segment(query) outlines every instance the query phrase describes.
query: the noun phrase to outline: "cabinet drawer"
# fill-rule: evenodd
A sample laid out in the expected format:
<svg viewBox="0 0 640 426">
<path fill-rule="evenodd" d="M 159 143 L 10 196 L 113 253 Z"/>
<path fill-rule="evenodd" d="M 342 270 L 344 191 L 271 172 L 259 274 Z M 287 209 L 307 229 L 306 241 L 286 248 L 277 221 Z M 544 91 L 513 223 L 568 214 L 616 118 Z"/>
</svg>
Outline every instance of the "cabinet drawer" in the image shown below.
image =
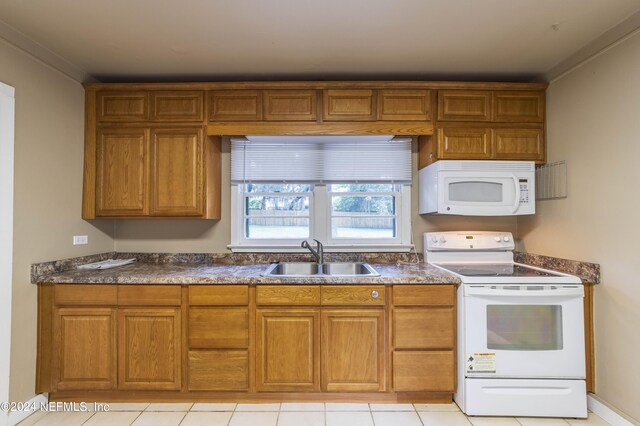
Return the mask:
<svg viewBox="0 0 640 426">
<path fill-rule="evenodd" d="M 317 118 L 317 91 L 313 90 L 265 90 L 263 93 L 263 108 L 265 121 L 315 121 Z"/>
<path fill-rule="evenodd" d="M 249 344 L 249 314 L 247 308 L 190 307 L 189 310 L 189 348 L 247 348 Z"/>
<path fill-rule="evenodd" d="M 151 120 L 164 122 L 169 121 L 203 121 L 204 91 L 160 91 L 160 92 L 150 92 L 150 112 Z"/>
<path fill-rule="evenodd" d="M 544 129 L 540 128 L 498 128 L 493 130 L 494 158 L 502 160 L 511 160 L 544 161 L 545 155 Z"/>
<path fill-rule="evenodd" d="M 181 306 L 181 287 L 178 285 L 122 285 L 118 287 L 118 304 L 122 306 Z"/>
<path fill-rule="evenodd" d="M 518 122 L 522 123 L 529 122 L 536 122 L 541 123 L 544 121 L 545 107 L 545 97 L 544 92 L 534 91 L 495 91 L 493 96 L 494 122 Z"/>
<path fill-rule="evenodd" d="M 455 324 L 454 311 L 452 307 L 430 307 L 426 308 L 397 308 L 393 310 L 392 325 L 392 333 L 393 345 L 395 349 L 453 349 L 455 344 Z"/>
<path fill-rule="evenodd" d="M 438 120 L 443 121 L 480 121 L 485 122 L 491 120 L 491 92 L 487 91 L 461 90 L 442 90 L 438 92 Z"/>
<path fill-rule="evenodd" d="M 455 285 L 451 284 L 443 285 L 393 285 L 393 303 L 395 306 L 410 305 L 438 305 L 453 306 L 455 299 Z"/>
<path fill-rule="evenodd" d="M 378 120 L 423 121 L 431 120 L 431 99 L 429 90 L 414 90 L 378 90 Z"/>
<path fill-rule="evenodd" d="M 448 126 L 446 127 L 439 127 L 437 130 L 438 157 L 441 159 L 461 159 L 465 160 L 474 159 L 489 159 L 492 157 L 491 140 L 491 129 L 480 127 Z"/>
<path fill-rule="evenodd" d="M 376 118 L 376 93 L 372 90 L 346 90 L 342 89 L 332 90 L 328 89 L 323 91 L 323 117 L 324 121 L 374 121 Z"/>
<path fill-rule="evenodd" d="M 368 286 L 359 286 L 340 285 L 332 286 L 322 286 L 322 305 L 384 305 L 385 299 L 385 289 L 384 285 Z"/>
<path fill-rule="evenodd" d="M 294 285 L 290 286 L 270 285 L 268 286 L 257 286 L 256 291 L 256 303 L 259 305 L 318 305 L 320 302 L 320 286 L 312 286 Z"/>
<path fill-rule="evenodd" d="M 262 92 L 255 90 L 227 90 L 225 91 L 213 91 L 209 93 L 209 121 L 258 121 L 262 120 Z"/>
<path fill-rule="evenodd" d="M 97 92 L 97 120 L 105 122 L 122 122 L 145 121 L 148 115 L 148 101 L 146 92 Z"/>
<path fill-rule="evenodd" d="M 395 351 L 393 354 L 393 390 L 397 392 L 404 391 L 422 391 L 445 392 L 453 392 L 455 389 L 454 379 L 455 375 L 454 351 Z"/>
<path fill-rule="evenodd" d="M 91 285 L 81 285 L 71 284 L 67 285 L 61 284 L 54 285 L 54 301 L 56 305 L 63 306 L 102 305 L 115 305 L 117 301 L 117 286 L 113 285 L 101 285 L 97 284 Z"/>
<path fill-rule="evenodd" d="M 209 286 L 204 285 L 200 286 L 189 286 L 189 301 L 190 305 L 248 305 L 249 299 L 249 293 L 248 286 L 236 285 L 221 285 Z"/>
<path fill-rule="evenodd" d="M 189 390 L 194 391 L 243 391 L 248 389 L 248 381 L 249 359 L 247 350 L 219 350 L 211 351 L 205 350 L 203 351 L 189 351 Z"/>
</svg>

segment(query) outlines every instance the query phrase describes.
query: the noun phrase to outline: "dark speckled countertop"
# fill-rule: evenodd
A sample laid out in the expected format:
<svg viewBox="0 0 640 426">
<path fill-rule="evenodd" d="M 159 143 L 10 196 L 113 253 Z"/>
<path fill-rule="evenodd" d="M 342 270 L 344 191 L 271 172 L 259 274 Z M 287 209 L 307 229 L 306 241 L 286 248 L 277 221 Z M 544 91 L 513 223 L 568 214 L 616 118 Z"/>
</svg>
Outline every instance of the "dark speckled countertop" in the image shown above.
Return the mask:
<svg viewBox="0 0 640 426">
<path fill-rule="evenodd" d="M 369 260 L 371 265 L 380 273 L 380 277 L 304 277 L 286 278 L 261 276 L 269 265 L 267 258 L 273 259 L 273 255 L 258 255 L 235 257 L 234 263 L 228 262 L 227 257 L 213 258 L 206 255 L 162 255 L 119 253 L 106 253 L 98 255 L 32 265 L 32 283 L 117 284 L 299 284 L 456 284 L 460 282 L 457 277 L 430 265 L 421 262 L 417 264 L 415 255 L 386 254 L 367 258 L 362 255 L 342 254 L 333 256 L 329 261 L 358 261 Z M 91 270 L 77 269 L 76 265 L 112 258 L 126 258 L 134 257 L 139 260 L 132 264 L 105 270 Z M 286 260 L 295 261 L 308 261 L 308 256 L 304 257 L 293 255 Z M 386 261 L 384 263 L 374 263 L 370 260 Z"/>
<path fill-rule="evenodd" d="M 422 262 L 422 255 L 413 253 L 328 253 L 325 259 L 329 262 L 368 262 L 380 273 L 381 277 L 308 277 L 282 278 L 261 276 L 271 261 L 307 262 L 311 260 L 309 254 L 295 253 L 187 253 L 179 254 L 157 253 L 127 253 L 110 252 L 31 265 L 31 283 L 124 284 L 315 284 L 321 283 L 334 284 L 457 284 L 461 281 L 454 275 Z M 600 268 L 597 264 L 550 257 L 527 253 L 515 252 L 515 261 L 579 276 L 585 283 L 600 283 Z M 77 269 L 78 265 L 109 259 L 136 258 L 136 263 L 107 270 L 89 270 Z"/>
</svg>

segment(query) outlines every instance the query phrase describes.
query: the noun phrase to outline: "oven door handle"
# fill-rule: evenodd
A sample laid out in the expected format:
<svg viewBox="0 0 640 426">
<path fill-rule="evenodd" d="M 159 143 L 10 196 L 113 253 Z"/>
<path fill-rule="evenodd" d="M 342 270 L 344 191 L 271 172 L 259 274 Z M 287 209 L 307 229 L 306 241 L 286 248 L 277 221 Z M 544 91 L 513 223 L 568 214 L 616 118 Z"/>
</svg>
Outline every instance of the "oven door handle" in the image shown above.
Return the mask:
<svg viewBox="0 0 640 426">
<path fill-rule="evenodd" d="M 527 290 L 525 285 L 523 288 L 514 290 L 510 289 L 492 288 L 481 286 L 464 285 L 464 296 L 483 296 L 506 297 L 584 297 L 584 290 L 583 286 L 568 287 L 555 289 L 531 290 Z"/>
</svg>

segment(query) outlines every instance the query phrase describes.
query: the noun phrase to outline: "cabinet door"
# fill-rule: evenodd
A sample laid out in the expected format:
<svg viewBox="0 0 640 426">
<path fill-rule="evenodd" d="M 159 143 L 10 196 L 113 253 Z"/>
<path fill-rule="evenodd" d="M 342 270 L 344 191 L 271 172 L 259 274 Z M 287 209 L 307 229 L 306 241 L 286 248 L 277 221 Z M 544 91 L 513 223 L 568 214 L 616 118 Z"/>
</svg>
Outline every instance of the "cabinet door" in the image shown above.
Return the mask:
<svg viewBox="0 0 640 426">
<path fill-rule="evenodd" d="M 501 122 L 517 122 L 522 123 L 531 122 L 544 123 L 545 105 L 545 97 L 544 92 L 538 91 L 495 91 L 493 95 L 494 121 Z"/>
<path fill-rule="evenodd" d="M 137 216 L 146 215 L 148 210 L 147 197 L 149 158 L 149 130 L 140 128 L 104 128 L 98 131 L 97 145 L 96 208 L 96 216 Z"/>
<path fill-rule="evenodd" d="M 493 144 L 494 158 L 502 160 L 522 160 L 543 162 L 545 158 L 545 149 L 544 130 L 541 128 L 499 128 L 493 130 Z"/>
<path fill-rule="evenodd" d="M 103 122 L 125 122 L 146 121 L 148 112 L 147 92 L 123 92 L 115 91 L 113 92 L 97 92 L 97 120 Z"/>
<path fill-rule="evenodd" d="M 201 128 L 188 128 L 184 129 L 154 129 L 152 149 L 153 154 L 152 179 L 152 197 L 151 216 L 203 216 L 203 210 L 203 134 Z"/>
<path fill-rule="evenodd" d="M 319 309 L 301 309 L 263 310 L 259 309 L 256 313 L 256 390 L 261 391 L 320 391 L 320 352 L 319 348 L 320 322 Z"/>
<path fill-rule="evenodd" d="M 323 117 L 324 121 L 374 121 L 376 118 L 376 91 L 367 89 L 354 90 L 338 89 L 328 89 L 323 91 Z"/>
<path fill-rule="evenodd" d="M 125 308 L 118 311 L 118 388 L 124 390 L 179 390 L 181 386 L 181 313 L 180 308 Z"/>
<path fill-rule="evenodd" d="M 317 118 L 317 90 L 266 90 L 263 92 L 264 108 L 263 107 L 265 121 L 315 121 Z"/>
<path fill-rule="evenodd" d="M 339 310 L 323 310 L 322 315 L 322 389 L 329 392 L 340 391 L 380 391 L 384 389 L 384 309 Z"/>
<path fill-rule="evenodd" d="M 492 154 L 491 149 L 491 130 L 487 128 L 469 127 L 440 127 L 437 129 L 438 159 L 457 159 L 461 160 L 482 159 L 490 159 Z"/>
<path fill-rule="evenodd" d="M 431 120 L 431 99 L 429 90 L 420 90 L 416 89 L 408 90 L 403 90 L 396 89 L 392 90 L 378 90 L 378 120 L 385 120 L 408 121 L 424 121 Z"/>
<path fill-rule="evenodd" d="M 480 121 L 485 122 L 491 120 L 491 92 L 487 91 L 461 90 L 442 90 L 438 92 L 438 120 L 443 121 L 472 121 L 476 122 Z"/>
<path fill-rule="evenodd" d="M 258 121 L 262 120 L 262 92 L 257 90 L 223 90 L 221 91 L 213 91 L 209 93 L 209 121 Z"/>
<path fill-rule="evenodd" d="M 55 373 L 54 386 L 58 390 L 101 390 L 114 389 L 116 382 L 116 323 L 115 310 L 110 308 L 57 308 L 54 315 L 54 328 L 53 369 Z"/>
<path fill-rule="evenodd" d="M 153 121 L 171 122 L 180 121 L 178 122 L 203 121 L 204 91 L 159 91 L 150 93 L 151 117 Z"/>
</svg>

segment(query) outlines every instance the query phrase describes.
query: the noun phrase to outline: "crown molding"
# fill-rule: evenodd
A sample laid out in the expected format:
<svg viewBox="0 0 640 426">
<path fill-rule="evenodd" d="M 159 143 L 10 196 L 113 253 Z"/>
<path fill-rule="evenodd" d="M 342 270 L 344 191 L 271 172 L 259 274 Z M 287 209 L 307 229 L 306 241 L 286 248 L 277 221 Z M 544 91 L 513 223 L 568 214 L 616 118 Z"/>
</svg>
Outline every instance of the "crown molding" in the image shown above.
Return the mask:
<svg viewBox="0 0 640 426">
<path fill-rule="evenodd" d="M 618 44 L 635 35 L 640 32 L 640 10 L 639 10 L 589 43 L 567 58 L 559 63 L 548 71 L 544 76 L 544 81 L 551 82 L 560 78 L 585 64 L 599 55 L 614 47 Z"/>
<path fill-rule="evenodd" d="M 4 41 L 8 44 L 34 58 L 49 67 L 63 74 L 69 78 L 80 83 L 85 82 L 95 82 L 96 80 L 92 76 L 82 69 L 49 49 L 30 38 L 23 33 L 12 27 L 0 19 L 0 41 Z"/>
</svg>

